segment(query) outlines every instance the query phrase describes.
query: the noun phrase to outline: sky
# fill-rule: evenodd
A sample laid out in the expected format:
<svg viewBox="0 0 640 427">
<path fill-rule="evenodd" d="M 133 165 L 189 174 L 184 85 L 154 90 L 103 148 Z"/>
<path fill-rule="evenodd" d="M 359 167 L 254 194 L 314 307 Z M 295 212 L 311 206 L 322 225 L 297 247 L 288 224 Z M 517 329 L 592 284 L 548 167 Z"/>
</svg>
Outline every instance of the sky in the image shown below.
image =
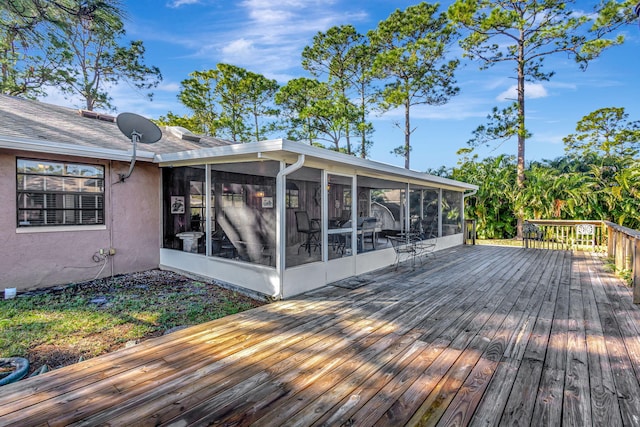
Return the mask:
<svg viewBox="0 0 640 427">
<path fill-rule="evenodd" d="M 146 50 L 145 63 L 160 67 L 164 80 L 154 91 L 153 101 L 149 101 L 134 88 L 123 83 L 110 90 L 117 112 L 133 112 L 154 119 L 170 111 L 181 115 L 189 112 L 176 99 L 182 82 L 192 71 L 214 69 L 218 63 L 232 64 L 277 80 L 282 85 L 292 78 L 311 76 L 300 66 L 303 47 L 312 44 L 313 36 L 334 26 L 350 24 L 364 35 L 396 9 L 405 9 L 417 1 L 393 0 L 121 0 L 127 16 L 126 25 L 127 39 L 143 40 Z M 581 71 L 572 59 L 563 54 L 547 58 L 544 70 L 556 72 L 550 81 L 529 84 L 526 89 L 526 124 L 533 136 L 526 142 L 526 161 L 552 159 L 564 155 L 563 137 L 575 131 L 576 122 L 594 110 L 606 107 L 624 107 L 632 120 L 640 119 L 640 26 L 631 24 L 623 30 L 626 38 L 625 45 L 611 48 L 590 63 L 586 71 Z M 463 60 L 456 76 L 461 93 L 442 106 L 420 106 L 412 108 L 412 137 L 411 169 L 421 171 L 455 166 L 460 157 L 455 153 L 466 146 L 475 128 L 487 122 L 486 118 L 494 106 L 505 108 L 516 97 L 513 64 L 499 65 L 481 71 L 479 63 Z M 375 129 L 370 159 L 404 167 L 404 159 L 390 152 L 403 143 L 403 111 L 395 110 L 382 115 L 375 113 L 370 117 Z M 516 155 L 516 140 L 476 150 L 480 159 L 501 154 Z M 53 91 L 44 101 L 79 108 L 81 101 L 66 99 Z M 575 6 L 587 12 L 595 2 L 579 0 Z M 454 46 L 451 55 L 461 55 L 460 49 Z M 451 2 L 445 1 L 441 5 L 442 11 Z"/>
</svg>

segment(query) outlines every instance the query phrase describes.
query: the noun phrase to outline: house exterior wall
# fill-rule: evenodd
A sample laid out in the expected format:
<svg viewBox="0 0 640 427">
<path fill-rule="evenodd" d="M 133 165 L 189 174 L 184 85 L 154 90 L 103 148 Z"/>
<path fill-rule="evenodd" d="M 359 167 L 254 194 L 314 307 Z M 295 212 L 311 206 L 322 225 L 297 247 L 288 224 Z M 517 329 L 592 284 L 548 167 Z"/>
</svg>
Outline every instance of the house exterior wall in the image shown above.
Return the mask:
<svg viewBox="0 0 640 427">
<path fill-rule="evenodd" d="M 90 280 L 100 277 L 146 270 L 159 267 L 160 203 L 159 199 L 160 171 L 157 165 L 137 162 L 132 176 L 123 183 L 118 183 L 118 174 L 127 172 L 130 164 L 123 162 L 51 155 L 41 155 L 37 153 L 0 150 L 0 263 L 0 292 L 7 287 L 25 290 L 61 284 Z M 17 157 L 57 161 L 70 161 L 105 166 L 105 226 L 96 226 L 29 228 L 16 228 L 16 161 Z M 92 258 L 100 248 L 115 248 L 116 254 L 107 258 L 103 269 L 103 261 L 95 262 Z"/>
</svg>

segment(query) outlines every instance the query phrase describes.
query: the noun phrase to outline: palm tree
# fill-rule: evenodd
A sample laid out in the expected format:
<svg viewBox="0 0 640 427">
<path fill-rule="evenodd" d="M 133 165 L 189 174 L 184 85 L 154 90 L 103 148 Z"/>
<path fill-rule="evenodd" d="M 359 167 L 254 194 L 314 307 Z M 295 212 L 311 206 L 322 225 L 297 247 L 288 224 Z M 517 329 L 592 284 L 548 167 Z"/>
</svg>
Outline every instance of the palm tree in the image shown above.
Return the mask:
<svg viewBox="0 0 640 427">
<path fill-rule="evenodd" d="M 512 238 L 516 229 L 516 220 L 513 214 L 514 196 L 517 192 L 515 187 L 516 183 L 515 160 L 514 156 L 501 155 L 494 158 L 488 158 L 479 163 L 475 162 L 475 157 L 471 159 L 465 159 L 452 173 L 453 178 L 478 185 L 479 189 L 476 195 L 472 196 L 466 209 L 465 218 L 475 218 L 477 222 L 477 233 L 480 238 Z"/>
</svg>

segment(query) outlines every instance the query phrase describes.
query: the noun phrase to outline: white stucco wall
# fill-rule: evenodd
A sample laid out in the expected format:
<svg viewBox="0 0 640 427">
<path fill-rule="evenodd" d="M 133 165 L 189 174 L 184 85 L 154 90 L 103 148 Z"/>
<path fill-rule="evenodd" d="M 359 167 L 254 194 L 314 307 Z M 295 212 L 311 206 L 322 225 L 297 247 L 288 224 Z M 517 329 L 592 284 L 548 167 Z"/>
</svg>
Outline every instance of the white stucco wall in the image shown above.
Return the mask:
<svg viewBox="0 0 640 427">
<path fill-rule="evenodd" d="M 278 296 L 279 280 L 275 268 L 254 264 L 197 254 L 171 249 L 160 249 L 160 268 L 181 272 L 187 272 L 253 291 L 271 297 Z"/>
</svg>

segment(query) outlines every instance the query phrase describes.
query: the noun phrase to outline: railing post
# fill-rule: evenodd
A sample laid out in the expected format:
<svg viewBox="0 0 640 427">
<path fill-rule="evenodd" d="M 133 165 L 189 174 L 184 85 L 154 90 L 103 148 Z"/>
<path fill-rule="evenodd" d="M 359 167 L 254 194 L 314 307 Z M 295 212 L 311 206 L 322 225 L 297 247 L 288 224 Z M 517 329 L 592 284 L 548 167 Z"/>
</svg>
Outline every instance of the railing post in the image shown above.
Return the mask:
<svg viewBox="0 0 640 427">
<path fill-rule="evenodd" d="M 640 304 L 640 238 L 636 237 L 634 240 L 633 257 L 632 277 L 633 295 L 633 304 Z"/>
<path fill-rule="evenodd" d="M 624 237 L 620 231 L 616 231 L 615 254 L 614 262 L 617 269 L 622 269 L 624 266 Z"/>
<path fill-rule="evenodd" d="M 476 220 L 473 220 L 472 225 L 473 234 L 472 239 L 473 243 L 471 244 L 476 245 L 476 240 L 477 236 L 476 231 Z"/>
<path fill-rule="evenodd" d="M 611 226 L 607 225 L 607 253 L 609 258 L 614 258 L 615 252 L 614 253 L 615 245 L 615 232 Z"/>
<path fill-rule="evenodd" d="M 464 224 L 465 229 L 464 230 L 464 243 L 466 246 L 468 240 L 471 240 L 471 244 L 474 245 L 476 244 L 476 220 L 465 219 Z M 469 225 L 471 225 L 471 229 L 470 230 Z"/>
</svg>

